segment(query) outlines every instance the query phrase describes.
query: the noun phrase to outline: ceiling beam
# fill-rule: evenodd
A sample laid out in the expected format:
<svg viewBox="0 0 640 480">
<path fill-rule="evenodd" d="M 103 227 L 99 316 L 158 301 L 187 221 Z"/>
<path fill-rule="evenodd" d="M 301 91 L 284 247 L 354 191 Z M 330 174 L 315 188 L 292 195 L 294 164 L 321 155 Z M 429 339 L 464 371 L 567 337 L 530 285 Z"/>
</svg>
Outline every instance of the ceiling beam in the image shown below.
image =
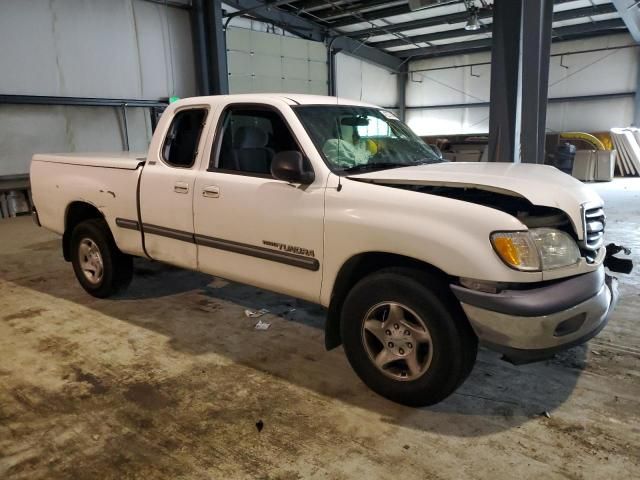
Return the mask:
<svg viewBox="0 0 640 480">
<path fill-rule="evenodd" d="M 392 71 L 398 71 L 404 62 L 399 57 L 395 56 L 376 48 L 368 46 L 357 40 L 344 36 L 338 36 L 331 44 L 333 49 L 341 51 L 387 68 Z"/>
<path fill-rule="evenodd" d="M 625 25 L 622 19 L 617 18 L 615 19 L 607 20 L 574 25 L 556 28 L 552 30 L 552 38 L 560 40 L 578 35 L 594 33 L 601 31 L 605 31 L 617 29 L 626 30 Z"/>
<path fill-rule="evenodd" d="M 468 31 L 463 28 L 445 31 L 406 37 L 401 39 L 395 39 L 367 44 L 381 49 L 418 43 L 428 43 L 449 38 L 456 38 L 478 34 L 491 32 L 491 25 L 485 25 L 483 29 L 478 31 Z M 611 4 L 601 4 L 577 9 L 558 12 L 554 13 L 553 20 L 555 22 L 587 17 L 611 13 L 616 11 L 615 6 Z M 465 12 L 464 21 L 467 17 Z M 380 32 L 381 35 L 386 32 Z"/>
<path fill-rule="evenodd" d="M 392 24 L 385 26 L 383 30 L 392 31 L 404 31 L 412 29 L 432 26 L 447 23 L 458 23 L 464 21 L 468 18 L 468 13 L 465 11 L 434 17 Z M 369 21 L 410 12 L 407 5 L 407 8 L 395 7 L 387 9 L 376 10 L 362 15 Z M 348 33 L 349 36 L 363 38 L 380 32 L 380 27 L 373 27 Z M 332 23 L 331 25 L 335 27 L 339 27 L 361 23 L 362 21 L 356 18 L 351 18 Z M 491 8 L 481 8 L 477 10 L 480 19 L 492 17 L 492 12 Z M 576 0 L 554 0 L 554 5 L 558 5 L 574 1 Z M 462 0 L 458 0 L 449 3 L 462 3 Z M 429 8 L 441 6 L 444 4 L 436 4 Z"/>
<path fill-rule="evenodd" d="M 247 12 L 246 15 L 268 23 L 274 24 L 294 34 L 310 40 L 321 41 L 325 40 L 325 28 L 315 23 L 308 20 L 268 5 L 267 2 L 256 0 L 224 0 L 224 3 L 238 10 Z M 231 13 L 232 17 L 235 14 Z"/>
<path fill-rule="evenodd" d="M 454 55 L 461 53 L 472 53 L 478 51 L 487 51 L 491 49 L 492 41 L 491 37 L 486 39 L 458 42 L 430 47 L 405 50 L 395 53 L 399 56 L 405 58 L 411 57 L 413 59 L 427 58 L 443 56 Z"/>
<path fill-rule="evenodd" d="M 372 9 L 376 7 L 384 7 L 388 8 L 399 7 L 406 7 L 407 3 L 406 0 L 398 0 L 394 1 L 386 0 L 362 0 L 337 8 L 332 11 L 324 12 L 320 12 L 317 17 L 325 21 L 331 21 L 355 14 L 359 14 L 364 11 Z M 378 10 L 373 10 L 372 13 Z M 354 17 L 357 19 L 358 15 Z"/>
<path fill-rule="evenodd" d="M 303 1 L 290 2 L 295 4 L 290 6 L 294 10 L 300 13 L 308 13 L 330 9 L 338 7 L 346 7 L 355 0 L 333 0 L 329 1 L 325 0 L 307 0 Z"/>
<path fill-rule="evenodd" d="M 185 3 L 177 1 L 167 0 L 142 0 L 148 3 L 153 3 L 168 7 L 172 7 L 180 9 L 188 10 L 192 8 L 191 2 Z"/>
<path fill-rule="evenodd" d="M 246 10 L 248 15 L 262 21 L 275 24 L 286 30 L 304 38 L 317 41 L 323 41 L 335 38 L 331 44 L 333 49 L 337 49 L 394 71 L 400 67 L 402 60 L 395 56 L 373 47 L 364 44 L 360 41 L 346 37 L 323 26 L 309 20 L 266 4 L 259 0 L 224 0 L 225 3 L 239 10 Z"/>
<path fill-rule="evenodd" d="M 614 5 L 619 12 L 626 26 L 636 43 L 640 43 L 640 9 L 636 0 L 612 0 Z"/>
<path fill-rule="evenodd" d="M 407 4 L 386 8 L 382 8 L 367 12 L 360 13 L 358 16 L 350 16 L 330 22 L 332 27 L 341 27 L 354 24 L 361 23 L 365 21 L 370 21 L 402 14 L 411 13 L 412 11 Z"/>
<path fill-rule="evenodd" d="M 456 42 L 448 44 L 422 48 L 404 50 L 399 52 L 394 53 L 403 58 L 409 58 L 416 59 L 475 52 L 480 51 L 487 51 L 491 49 L 492 39 L 481 39 L 472 41 L 460 42 Z M 618 33 L 626 30 L 624 22 L 620 19 L 608 20 L 561 27 L 553 29 L 552 34 L 552 41 L 559 41 L 588 36 L 594 36 Z"/>
<path fill-rule="evenodd" d="M 405 31 L 414 29 L 434 26 L 444 24 L 450 24 L 463 22 L 467 20 L 469 15 L 465 10 L 460 12 L 421 19 L 398 23 L 390 24 L 383 27 L 374 27 L 347 33 L 347 35 L 357 38 L 364 38 L 373 35 L 380 35 L 389 32 L 394 32 Z M 491 18 L 492 14 L 491 9 L 478 9 L 478 15 L 479 19 Z"/>
<path fill-rule="evenodd" d="M 369 43 L 367 44 L 382 49 L 399 46 L 410 46 L 416 43 L 429 43 L 434 41 L 457 38 L 486 33 L 491 33 L 491 25 L 483 25 L 480 30 L 472 31 L 465 30 L 464 28 L 413 36 L 408 36 L 404 38 L 398 38 L 390 40 L 378 42 Z"/>
</svg>

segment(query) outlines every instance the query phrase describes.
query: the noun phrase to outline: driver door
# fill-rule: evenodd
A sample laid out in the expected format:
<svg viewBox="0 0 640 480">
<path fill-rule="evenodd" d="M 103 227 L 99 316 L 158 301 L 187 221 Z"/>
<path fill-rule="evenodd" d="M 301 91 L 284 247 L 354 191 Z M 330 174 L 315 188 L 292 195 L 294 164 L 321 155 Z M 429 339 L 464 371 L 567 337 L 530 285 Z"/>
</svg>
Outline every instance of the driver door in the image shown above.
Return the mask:
<svg viewBox="0 0 640 480">
<path fill-rule="evenodd" d="M 225 107 L 220 117 L 208 169 L 200 174 L 196 181 L 194 199 L 194 217 L 199 269 L 204 272 L 312 301 L 319 301 L 323 247 L 324 185 L 320 178 L 310 185 L 296 185 L 273 178 L 270 168 L 272 159 L 279 151 L 302 150 L 296 140 L 289 123 L 277 107 L 264 105 L 230 104 Z"/>
</svg>

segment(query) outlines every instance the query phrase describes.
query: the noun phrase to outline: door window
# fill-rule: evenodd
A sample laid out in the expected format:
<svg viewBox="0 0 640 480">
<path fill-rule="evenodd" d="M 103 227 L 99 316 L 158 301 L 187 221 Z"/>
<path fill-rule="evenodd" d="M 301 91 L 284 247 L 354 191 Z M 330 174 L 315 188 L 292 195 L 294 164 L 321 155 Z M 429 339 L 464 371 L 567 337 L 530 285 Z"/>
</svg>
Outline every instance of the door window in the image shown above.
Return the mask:
<svg viewBox="0 0 640 480">
<path fill-rule="evenodd" d="M 206 119 L 207 109 L 187 109 L 176 113 L 171 124 L 164 142 L 162 153 L 164 161 L 172 166 L 180 168 L 189 168 L 193 166 L 198 152 L 198 146 L 203 127 Z"/>
<path fill-rule="evenodd" d="M 283 151 L 300 150 L 283 118 L 274 110 L 249 107 L 230 107 L 223 115 L 223 123 L 219 135 L 221 135 L 217 165 L 213 154 L 210 164 L 210 169 L 215 168 L 226 171 L 242 173 L 259 176 L 271 176 L 271 162 L 276 154 Z"/>
</svg>

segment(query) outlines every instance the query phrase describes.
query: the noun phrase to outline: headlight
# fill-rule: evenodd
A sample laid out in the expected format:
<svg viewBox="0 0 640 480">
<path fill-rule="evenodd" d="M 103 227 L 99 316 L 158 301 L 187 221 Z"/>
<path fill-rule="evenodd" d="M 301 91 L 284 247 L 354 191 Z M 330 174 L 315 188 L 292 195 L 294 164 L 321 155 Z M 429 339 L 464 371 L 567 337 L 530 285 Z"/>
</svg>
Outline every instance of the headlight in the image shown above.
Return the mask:
<svg viewBox="0 0 640 480">
<path fill-rule="evenodd" d="M 498 232 L 491 235 L 491 241 L 495 250 L 503 261 L 512 268 L 524 271 L 534 271 L 547 270 L 571 265 L 577 263 L 581 258 L 580 252 L 574 240 L 567 234 L 559 230 L 548 228 L 536 228 L 523 232 Z"/>
<path fill-rule="evenodd" d="M 549 228 L 536 228 L 529 231 L 531 235 L 540 255 L 543 270 L 547 270 L 571 265 L 576 263 L 581 259 L 581 254 L 577 245 L 570 235 L 562 231 Z"/>
</svg>

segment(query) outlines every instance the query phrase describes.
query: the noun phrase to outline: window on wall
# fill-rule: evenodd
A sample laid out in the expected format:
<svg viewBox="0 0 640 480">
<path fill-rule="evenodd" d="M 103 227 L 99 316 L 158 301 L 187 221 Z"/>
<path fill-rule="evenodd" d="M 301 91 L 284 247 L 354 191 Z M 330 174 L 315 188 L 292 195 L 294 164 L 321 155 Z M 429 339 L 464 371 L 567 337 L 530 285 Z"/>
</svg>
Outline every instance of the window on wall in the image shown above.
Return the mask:
<svg viewBox="0 0 640 480">
<path fill-rule="evenodd" d="M 183 110 L 175 114 L 166 136 L 162 151 L 163 158 L 169 165 L 180 168 L 189 168 L 193 166 L 198 152 L 198 146 L 203 127 L 206 119 L 207 109 L 193 109 Z"/>
<path fill-rule="evenodd" d="M 216 168 L 227 171 L 235 171 L 244 173 L 271 176 L 271 162 L 276 154 L 283 151 L 299 150 L 297 145 L 285 122 L 279 113 L 269 109 L 238 107 L 231 107 L 224 114 L 221 140 L 217 162 L 212 158 L 209 169 Z"/>
</svg>

